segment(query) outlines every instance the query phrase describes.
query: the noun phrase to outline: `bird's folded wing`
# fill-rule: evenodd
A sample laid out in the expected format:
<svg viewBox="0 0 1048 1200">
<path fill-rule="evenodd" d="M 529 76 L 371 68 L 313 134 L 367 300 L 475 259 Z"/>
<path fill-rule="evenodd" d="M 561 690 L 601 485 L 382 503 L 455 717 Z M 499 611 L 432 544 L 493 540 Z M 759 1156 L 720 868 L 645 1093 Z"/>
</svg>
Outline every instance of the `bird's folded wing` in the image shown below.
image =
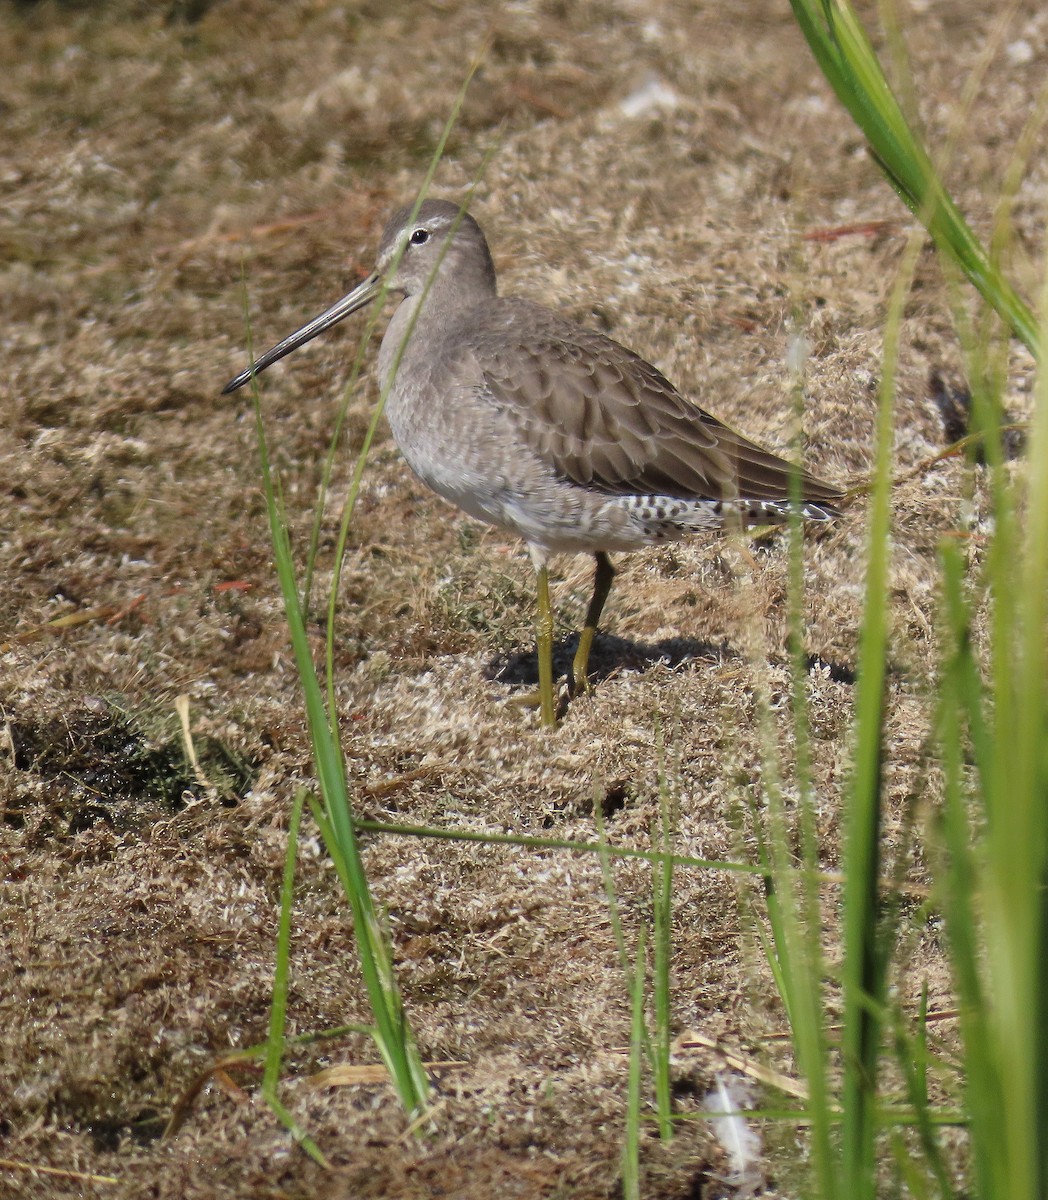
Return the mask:
<svg viewBox="0 0 1048 1200">
<path fill-rule="evenodd" d="M 654 494 L 681 498 L 779 500 L 788 497 L 793 467 L 686 400 L 656 368 L 613 340 L 586 330 L 535 305 L 528 340 L 508 346 L 503 338 L 478 335 L 472 346 L 487 397 L 516 423 L 530 449 L 565 477 L 580 485 L 611 494 Z M 805 500 L 830 504 L 841 497 L 841 491 L 801 471 L 801 496 Z"/>
</svg>

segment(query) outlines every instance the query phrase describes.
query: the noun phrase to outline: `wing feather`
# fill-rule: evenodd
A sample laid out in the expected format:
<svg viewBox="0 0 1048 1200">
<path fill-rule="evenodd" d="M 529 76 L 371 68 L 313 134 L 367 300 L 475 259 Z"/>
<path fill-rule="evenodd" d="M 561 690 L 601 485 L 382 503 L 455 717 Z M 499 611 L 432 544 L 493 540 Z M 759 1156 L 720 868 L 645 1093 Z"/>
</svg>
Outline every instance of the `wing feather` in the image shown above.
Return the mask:
<svg viewBox="0 0 1048 1200">
<path fill-rule="evenodd" d="M 789 496 L 792 465 L 766 450 L 685 399 L 655 367 L 611 339 L 581 327 L 540 306 L 519 300 L 498 299 L 473 328 L 468 341 L 487 398 L 510 417 L 532 451 L 548 462 L 556 472 L 582 486 L 610 494 L 656 494 L 688 499 L 727 500 L 731 499 L 782 500 Z M 801 471 L 801 498 L 830 507 L 842 495 L 841 490 Z"/>
</svg>

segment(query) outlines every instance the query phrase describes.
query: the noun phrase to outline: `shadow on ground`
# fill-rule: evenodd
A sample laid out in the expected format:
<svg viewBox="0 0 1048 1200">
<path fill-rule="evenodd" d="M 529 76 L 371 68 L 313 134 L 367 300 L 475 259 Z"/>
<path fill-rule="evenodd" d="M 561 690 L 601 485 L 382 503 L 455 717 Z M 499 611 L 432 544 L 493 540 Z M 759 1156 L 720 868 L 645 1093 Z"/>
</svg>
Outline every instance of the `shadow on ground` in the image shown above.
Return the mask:
<svg viewBox="0 0 1048 1200">
<path fill-rule="evenodd" d="M 596 639 L 591 653 L 589 676 L 592 682 L 599 683 L 625 671 L 642 672 L 659 665 L 673 669 L 695 662 L 714 664 L 740 659 L 744 656 L 726 641 L 718 643 L 689 638 L 673 637 L 650 642 L 627 639 L 602 633 Z M 490 660 L 484 671 L 484 678 L 512 686 L 535 687 L 538 683 L 537 654 L 533 648 L 499 653 Z M 852 684 L 857 680 L 854 668 L 846 663 L 828 661 L 810 654 L 806 659 L 806 670 L 826 669 L 834 682 Z M 578 646 L 578 634 L 556 641 L 553 654 L 555 675 L 562 676 L 569 670 Z"/>
</svg>

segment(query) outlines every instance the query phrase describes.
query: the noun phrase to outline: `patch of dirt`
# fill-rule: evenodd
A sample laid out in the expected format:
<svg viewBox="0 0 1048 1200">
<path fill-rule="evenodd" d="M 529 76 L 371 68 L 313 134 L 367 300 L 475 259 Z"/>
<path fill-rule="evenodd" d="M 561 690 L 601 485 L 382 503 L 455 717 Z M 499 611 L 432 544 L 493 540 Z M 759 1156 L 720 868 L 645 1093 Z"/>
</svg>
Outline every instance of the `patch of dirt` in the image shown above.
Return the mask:
<svg viewBox="0 0 1048 1200">
<path fill-rule="evenodd" d="M 819 76 L 785 6 L 681 4 L 259 3 L 48 3 L 0 11 L 5 158 L 0 179 L 0 292 L 4 369 L 0 427 L 0 903 L 0 1156 L 55 1173 L 0 1167 L 0 1195 L 124 1198 L 618 1196 L 630 1013 L 599 864 L 591 855 L 367 834 L 365 864 L 388 918 L 407 1009 L 426 1059 L 464 1063 L 438 1076 L 433 1129 L 411 1136 L 387 1086 L 315 1087 L 316 1068 L 377 1057 L 361 1034 L 292 1053 L 284 1099 L 337 1169 L 325 1173 L 300 1152 L 260 1101 L 257 1073 L 241 1066 L 204 1088 L 173 1138 L 160 1139 L 165 1120 L 208 1065 L 265 1038 L 288 807 L 310 770 L 310 748 L 269 547 L 250 398 L 218 393 L 248 359 L 242 280 L 256 349 L 295 329 L 363 277 L 388 209 L 413 197 L 473 54 L 488 46 L 432 190 L 456 198 L 496 146 L 473 208 L 489 234 L 503 289 L 545 302 L 639 350 L 700 404 L 784 453 L 795 439 L 787 345 L 798 323 L 808 344 L 803 421 L 804 462 L 829 480 L 860 484 L 870 467 L 885 306 L 911 225 Z M 411 476 L 383 431 L 368 466 L 342 579 L 335 656 L 349 774 L 361 815 L 374 820 L 594 841 L 596 802 L 614 844 L 647 846 L 659 814 L 661 770 L 679 809 L 677 849 L 702 859 L 753 860 L 745 807 L 764 793 L 760 697 L 771 698 L 775 748 L 790 763 L 787 540 L 699 539 L 623 559 L 593 660 L 598 687 L 550 734 L 510 698 L 534 679 L 532 570 L 522 548 L 451 510 Z M 965 406 L 950 298 L 931 253 L 924 254 L 907 313 L 898 394 L 886 855 L 934 799 L 927 766 L 940 537 L 967 529 L 975 561 L 987 508 L 978 466 L 959 457 L 930 465 Z M 784 1016 L 755 935 L 759 897 L 726 871 L 679 868 L 674 879 L 673 1020 L 789 1073 Z M 837 865 L 865 566 L 862 498 L 836 523 L 806 536 L 806 644 L 813 765 L 824 866 Z M 361 323 L 348 322 L 265 375 L 261 401 L 298 548 L 307 546 L 323 463 Z M 368 1021 L 347 909 L 311 826 L 300 853 L 289 1034 Z M 1015 18 L 1032 56 L 999 54 L 969 114 L 948 181 L 977 229 L 987 235 L 1000 179 L 1040 81 L 1048 17 Z M 934 144 L 943 144 L 995 18 L 982 4 L 930 2 L 907 19 L 922 115 Z M 689 1119 L 668 1147 L 645 1133 L 643 1195 L 671 1200 L 725 1195 L 725 1159 L 705 1122 Z M 353 394 L 322 525 L 316 596 L 325 595 L 344 491 L 375 400 L 373 345 Z M 1040 256 L 1046 160 L 1032 160 L 1015 208 L 1014 276 L 1029 293 Z M 950 1006 L 942 951 L 915 905 L 901 992 Z M 588 597 L 590 563 L 556 563 L 558 662 L 567 663 Z M 614 873 L 627 938 L 651 915 L 650 868 L 624 859 Z M 721 1060 L 694 1048 L 675 1059 L 678 1111 L 695 1114 Z M 796 1195 L 803 1175 L 795 1140 L 772 1131 L 770 1195 Z M 628 117 L 620 105 L 654 75 L 676 100 Z M 1016 351 L 1008 407 L 1017 421 L 1029 410 L 1031 363 Z M 174 703 L 183 696 L 205 786 L 190 761 Z"/>
</svg>

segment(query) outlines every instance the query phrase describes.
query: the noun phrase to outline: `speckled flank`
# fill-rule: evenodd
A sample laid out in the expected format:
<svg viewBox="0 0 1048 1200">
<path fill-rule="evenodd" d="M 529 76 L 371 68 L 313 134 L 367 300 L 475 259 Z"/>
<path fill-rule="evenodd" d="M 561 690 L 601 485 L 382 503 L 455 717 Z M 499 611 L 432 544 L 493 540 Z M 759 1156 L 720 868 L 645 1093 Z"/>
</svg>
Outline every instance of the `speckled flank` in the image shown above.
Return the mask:
<svg viewBox="0 0 1048 1200">
<path fill-rule="evenodd" d="M 674 540 L 689 534 L 703 532 L 737 524 L 741 527 L 780 524 L 788 520 L 790 509 L 788 502 L 707 500 L 688 501 L 660 496 L 629 496 L 616 501 L 628 514 L 633 524 L 638 527 L 646 541 L 655 542 Z M 811 503 L 800 506 L 799 514 L 802 518 L 820 521 L 831 519 L 835 512 L 830 508 Z"/>
</svg>

